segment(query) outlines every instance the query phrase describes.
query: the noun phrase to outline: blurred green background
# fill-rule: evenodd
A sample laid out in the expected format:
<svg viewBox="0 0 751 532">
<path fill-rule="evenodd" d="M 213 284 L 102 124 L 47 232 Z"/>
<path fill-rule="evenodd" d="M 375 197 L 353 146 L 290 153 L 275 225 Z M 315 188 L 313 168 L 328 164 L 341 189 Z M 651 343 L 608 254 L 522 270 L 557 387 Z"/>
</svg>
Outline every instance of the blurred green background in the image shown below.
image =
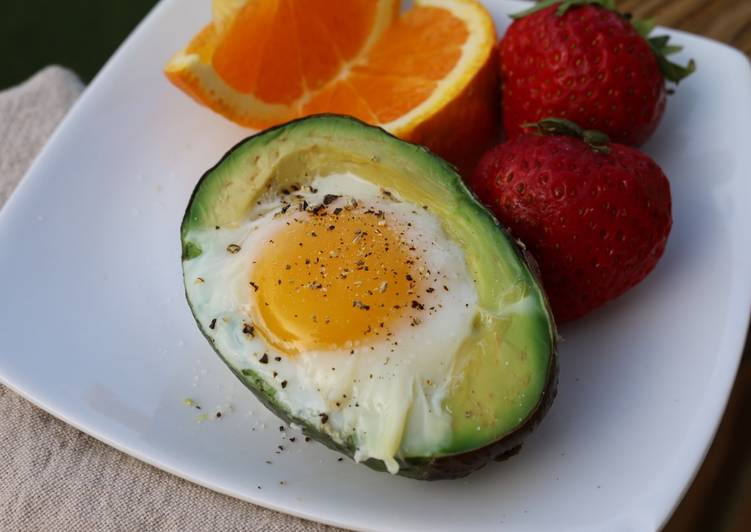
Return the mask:
<svg viewBox="0 0 751 532">
<path fill-rule="evenodd" d="M 129 33 L 157 2 L 157 0 L 0 0 L 0 50 L 4 51 L 0 64 L 0 89 L 20 83 L 44 66 L 54 63 L 71 68 L 86 82 L 90 81 Z"/>
</svg>

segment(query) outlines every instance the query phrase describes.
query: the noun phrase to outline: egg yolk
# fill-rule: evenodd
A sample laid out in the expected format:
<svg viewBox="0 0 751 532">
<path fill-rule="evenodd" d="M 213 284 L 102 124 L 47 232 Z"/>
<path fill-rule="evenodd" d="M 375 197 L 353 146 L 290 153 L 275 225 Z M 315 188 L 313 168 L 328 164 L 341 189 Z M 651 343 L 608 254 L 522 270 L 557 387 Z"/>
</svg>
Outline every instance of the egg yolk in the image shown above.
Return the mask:
<svg viewBox="0 0 751 532">
<path fill-rule="evenodd" d="M 429 273 L 415 254 L 415 248 L 404 237 L 406 227 L 400 222 L 390 219 L 381 211 L 348 205 L 344 208 L 331 205 L 319 212 L 300 212 L 289 219 L 285 228 L 270 239 L 252 268 L 250 285 L 255 329 L 271 346 L 289 355 L 311 350 L 351 349 L 376 340 L 393 340 L 393 327 L 401 322 L 414 323 L 423 305 L 420 300 L 421 289 Z"/>
</svg>

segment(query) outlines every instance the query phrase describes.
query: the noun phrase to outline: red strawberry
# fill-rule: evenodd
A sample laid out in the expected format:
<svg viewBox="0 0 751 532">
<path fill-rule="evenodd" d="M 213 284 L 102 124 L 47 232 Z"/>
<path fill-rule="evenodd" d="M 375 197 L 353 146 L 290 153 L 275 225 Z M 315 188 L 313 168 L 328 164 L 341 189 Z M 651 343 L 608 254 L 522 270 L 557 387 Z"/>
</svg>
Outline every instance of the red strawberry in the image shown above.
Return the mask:
<svg viewBox="0 0 751 532">
<path fill-rule="evenodd" d="M 522 125 L 552 116 L 569 119 L 584 127 L 604 131 L 613 141 L 631 145 L 642 145 L 655 130 L 664 112 L 666 97 L 665 79 L 676 83 L 696 69 L 692 60 L 685 68 L 670 62 L 665 57 L 681 48 L 669 45 L 667 36 L 647 38 L 652 28 L 651 22 L 633 21 L 613 10 L 612 0 L 554 0 L 545 2 L 517 15 L 500 43 L 503 118 L 505 134 L 510 138 L 522 134 Z"/>
<path fill-rule="evenodd" d="M 557 321 L 561 322 L 577 318 L 628 290 L 642 280 L 654 267 L 663 253 L 672 223 L 670 187 L 667 178 L 655 162 L 634 148 L 609 142 L 604 134 L 594 131 L 585 131 L 567 120 L 547 119 L 535 125 L 539 134 L 528 133 L 494 147 L 485 154 L 469 183 L 479 197 L 495 214 L 528 248 L 539 263 L 542 280 Z"/>
</svg>

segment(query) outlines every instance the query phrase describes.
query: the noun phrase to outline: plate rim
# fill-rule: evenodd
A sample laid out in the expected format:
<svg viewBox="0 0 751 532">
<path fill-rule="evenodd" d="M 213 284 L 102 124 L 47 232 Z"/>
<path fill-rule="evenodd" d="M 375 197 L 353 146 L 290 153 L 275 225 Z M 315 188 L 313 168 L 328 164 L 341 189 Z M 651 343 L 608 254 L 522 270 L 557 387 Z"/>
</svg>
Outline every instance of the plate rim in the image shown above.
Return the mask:
<svg viewBox="0 0 751 532">
<path fill-rule="evenodd" d="M 729 315 L 742 316 L 745 312 L 745 319 L 734 319 L 726 336 L 726 341 L 730 346 L 727 350 L 725 371 L 713 378 L 722 384 L 722 392 L 715 394 L 702 410 L 710 411 L 712 422 L 702 432 L 702 451 L 691 466 L 683 468 L 681 476 L 682 489 L 675 492 L 671 505 L 661 504 L 659 514 L 650 516 L 640 515 L 634 511 L 645 509 L 643 505 L 632 508 L 626 516 L 656 518 L 659 529 L 663 528 L 675 511 L 694 481 L 714 441 L 729 400 L 742 358 L 751 322 L 751 278 L 728 307 Z M 284 506 L 263 498 L 258 499 L 224 488 L 220 484 L 196 477 L 171 466 L 165 462 L 109 437 L 104 431 L 77 421 L 54 405 L 23 389 L 0 372 L 0 382 L 21 397 L 65 423 L 115 449 L 163 471 L 208 489 L 252 504 L 297 517 L 339 527 L 365 529 L 314 511 L 299 511 L 293 506 Z M 156 22 L 178 0 L 160 0 L 139 23 L 118 48 L 84 90 L 49 137 L 0 210 L 0 227 L 4 227 L 14 211 L 21 210 L 22 196 L 26 193 L 28 176 L 34 174 L 60 139 L 66 137 L 67 130 L 77 121 L 81 110 L 114 68 L 120 63 L 120 59 Z M 711 38 L 680 30 L 658 26 L 656 30 L 701 41 L 722 50 L 724 54 L 740 59 L 738 75 L 745 74 L 746 84 L 751 88 L 751 60 L 742 52 L 734 47 Z M 505 3 L 527 3 L 517 0 L 500 0 Z M 751 120 L 751 101 L 746 107 Z M 751 231 L 747 239 L 751 245 Z M 728 358 L 732 352 L 736 358 Z"/>
</svg>

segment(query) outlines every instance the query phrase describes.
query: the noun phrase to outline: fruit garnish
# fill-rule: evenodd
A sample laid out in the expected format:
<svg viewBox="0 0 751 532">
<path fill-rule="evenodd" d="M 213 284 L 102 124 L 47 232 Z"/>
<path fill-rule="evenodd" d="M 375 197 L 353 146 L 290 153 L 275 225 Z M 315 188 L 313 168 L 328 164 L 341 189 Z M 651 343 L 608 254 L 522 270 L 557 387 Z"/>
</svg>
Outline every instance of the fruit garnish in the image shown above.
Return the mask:
<svg viewBox="0 0 751 532">
<path fill-rule="evenodd" d="M 695 71 L 695 62 L 692 58 L 687 65 L 683 66 L 669 61 L 666 56 L 682 51 L 682 47 L 668 44 L 669 36 L 664 35 L 649 37 L 655 25 L 654 20 L 650 19 L 637 19 L 628 14 L 623 14 L 624 18 L 628 19 L 640 35 L 648 41 L 660 64 L 661 69 L 666 79 L 677 83 Z M 617 12 L 614 0 L 545 0 L 524 11 L 511 15 L 512 19 L 518 19 L 546 8 L 553 5 L 557 5 L 556 16 L 562 16 L 572 7 L 587 5 L 596 5 Z"/>
<path fill-rule="evenodd" d="M 260 129 L 306 115 L 328 112 L 350 115 L 380 126 L 405 139 L 424 144 L 457 165 L 467 167 L 477 159 L 497 131 L 497 68 L 492 50 L 495 42 L 495 28 L 485 8 L 475 0 L 417 0 L 409 11 L 400 14 L 397 0 L 331 2 L 326 0 L 261 0 L 214 3 L 214 19 L 185 49 L 177 53 L 164 70 L 170 80 L 195 99 L 240 125 Z"/>
<path fill-rule="evenodd" d="M 663 253 L 672 224 L 670 185 L 660 167 L 648 156 L 631 147 L 609 141 L 603 133 L 585 130 L 568 120 L 545 119 L 525 129 L 525 133 L 488 151 L 481 161 L 470 183 L 477 195 L 514 234 L 523 241 L 539 264 L 542 280 L 557 322 L 564 322 L 580 317 L 623 293 L 641 281 L 656 265 Z"/>
<path fill-rule="evenodd" d="M 500 44 L 501 75 L 503 84 L 504 131 L 510 137 L 522 134 L 522 125 L 549 116 L 567 118 L 587 127 L 604 131 L 615 141 L 631 145 L 641 145 L 654 132 L 664 112 L 666 101 L 666 81 L 678 82 L 696 70 L 693 59 L 685 66 L 671 62 L 667 57 L 682 49 L 669 43 L 668 35 L 650 36 L 654 22 L 635 19 L 616 11 L 612 0 L 549 0 L 511 17 L 515 19 Z"/>
</svg>

